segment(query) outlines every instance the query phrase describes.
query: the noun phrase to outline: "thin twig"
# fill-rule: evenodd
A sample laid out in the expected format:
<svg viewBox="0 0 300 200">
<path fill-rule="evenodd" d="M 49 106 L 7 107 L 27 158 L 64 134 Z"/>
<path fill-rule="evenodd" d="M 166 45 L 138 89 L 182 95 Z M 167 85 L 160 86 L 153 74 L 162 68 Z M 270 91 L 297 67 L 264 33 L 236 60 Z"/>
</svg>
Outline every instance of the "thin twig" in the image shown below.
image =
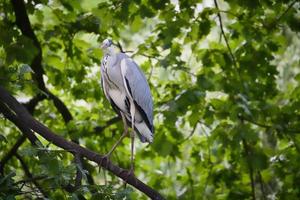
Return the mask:
<svg viewBox="0 0 300 200">
<path fill-rule="evenodd" d="M 217 16 L 219 21 L 221 32 L 225 41 L 225 43 L 229 52 L 230 56 L 232 60 L 232 62 L 234 66 L 235 71 L 237 75 L 238 80 L 241 84 L 242 83 L 239 71 L 237 62 L 230 46 L 228 40 L 224 31 L 222 19 L 220 12 L 217 13 L 217 14 Z M 216 6 L 217 10 L 219 11 L 219 7 L 217 1 L 218 0 L 214 0 L 215 8 Z M 240 85 L 244 86 L 243 84 Z"/>
<path fill-rule="evenodd" d="M 196 130 L 198 123 L 200 123 L 200 118 L 194 125 L 191 132 L 190 133 L 187 137 L 183 139 L 180 143 L 182 143 L 190 139 L 194 134 Z"/>
<path fill-rule="evenodd" d="M 234 13 L 227 10 L 218 10 L 218 12 L 226 13 L 227 14 L 231 15 L 235 17 L 240 17 L 238 15 Z"/>
<path fill-rule="evenodd" d="M 75 154 L 74 156 L 74 160 L 76 164 L 77 172 L 76 170 L 75 186 L 77 188 L 81 185 L 82 177 L 83 177 L 82 172 L 83 171 L 82 166 L 82 158 L 79 154 Z"/>
<path fill-rule="evenodd" d="M 300 0 L 294 0 L 287 8 L 281 15 L 278 15 L 280 16 L 276 18 L 276 22 L 275 23 L 280 21 L 287 12 L 292 8 L 295 3 L 299 1 Z"/>
<path fill-rule="evenodd" d="M 106 124 L 102 126 L 98 126 L 94 127 L 94 132 L 99 133 L 103 131 L 105 129 L 113 124 L 114 124 L 120 121 L 120 117 L 116 116 L 117 117 L 114 117 L 110 119 L 107 121 L 106 120 Z"/>
<path fill-rule="evenodd" d="M 267 125 L 253 120 L 249 118 L 243 117 L 242 120 L 246 121 L 260 127 L 267 128 L 268 129 L 273 127 L 271 125 Z"/>
<path fill-rule="evenodd" d="M 265 124 L 260 122 L 254 121 L 255 120 L 248 118 L 244 117 L 242 118 L 243 120 L 258 126 L 260 127 L 267 128 L 273 128 L 278 131 L 285 131 L 289 133 L 300 133 L 300 130 L 295 129 L 291 129 L 284 127 L 280 128 L 279 129 L 277 124 L 277 126 L 268 124 Z"/>
<path fill-rule="evenodd" d="M 300 153 L 300 146 L 299 146 L 297 141 L 296 140 L 295 135 L 293 133 L 300 133 L 300 130 L 294 130 L 283 128 L 285 129 L 280 129 L 276 127 L 273 125 L 268 125 L 258 122 L 255 121 L 249 118 L 242 117 L 244 118 L 241 118 L 245 121 L 246 121 L 255 125 L 263 128 L 268 129 L 274 128 L 276 131 L 280 132 L 284 131 L 288 133 L 292 133 L 293 134 L 285 134 L 293 143 L 293 145 L 297 151 L 298 152 Z"/>
<path fill-rule="evenodd" d="M 247 143 L 245 139 L 242 139 L 242 141 L 244 148 L 246 158 L 248 165 L 249 171 L 249 175 L 251 183 L 251 190 L 252 200 L 256 200 L 255 189 L 254 175 L 254 171 L 251 163 L 249 159 L 250 154 L 251 152 L 250 153 L 250 148 Z"/>
<path fill-rule="evenodd" d="M 120 52 L 124 53 L 123 47 L 122 46 L 120 42 L 118 41 L 116 45 L 119 49 L 120 51 Z"/>
<path fill-rule="evenodd" d="M 26 139 L 26 136 L 24 135 L 22 135 L 8 152 L 8 153 L 4 155 L 4 156 L 0 162 L 0 173 L 3 174 L 4 172 L 4 167 L 7 162 L 15 155 L 19 147 L 23 144 Z"/>
<path fill-rule="evenodd" d="M 257 172 L 260 185 L 261 192 L 262 194 L 263 200 L 267 200 L 267 195 L 265 191 L 264 184 L 264 182 L 261 174 L 259 170 L 258 172 Z"/>
<path fill-rule="evenodd" d="M 141 52 L 137 51 L 131 55 L 132 58 L 133 56 L 133 58 L 138 55 L 151 59 L 153 59 L 159 61 L 161 60 L 156 56 L 154 55 L 150 55 L 143 53 L 139 53 Z"/>
<path fill-rule="evenodd" d="M 221 32 L 223 36 L 227 47 L 231 57 L 233 63 L 236 69 L 238 69 L 237 63 L 232 51 L 227 38 L 224 31 L 222 19 L 220 12 L 217 13 L 217 14 L 220 26 Z M 215 7 L 219 10 L 218 4 L 217 1 L 218 0 L 214 0 Z"/>
<path fill-rule="evenodd" d="M 124 50 L 124 49 L 119 41 L 118 40 L 117 44 L 114 45 L 117 46 L 119 48 L 120 52 L 125 53 L 132 53 L 135 51 L 129 50 Z"/>
</svg>

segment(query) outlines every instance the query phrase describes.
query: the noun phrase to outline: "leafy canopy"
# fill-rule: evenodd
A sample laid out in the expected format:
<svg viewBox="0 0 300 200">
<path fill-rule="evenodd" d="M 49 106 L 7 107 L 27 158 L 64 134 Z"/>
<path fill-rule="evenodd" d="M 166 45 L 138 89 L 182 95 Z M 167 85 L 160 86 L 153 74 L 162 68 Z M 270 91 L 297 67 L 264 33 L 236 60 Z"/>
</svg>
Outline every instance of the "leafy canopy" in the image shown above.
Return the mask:
<svg viewBox="0 0 300 200">
<path fill-rule="evenodd" d="M 300 23 L 299 2 L 290 0 L 260 0 L 244 1 L 230 0 L 217 2 L 205 0 L 201 1 L 185 0 L 176 1 L 128 0 L 119 1 L 91 0 L 74 1 L 58 0 L 25 1 L 26 10 L 37 41 L 19 29 L 16 23 L 16 14 L 11 1 L 1 0 L 0 8 L 0 83 L 22 102 L 26 102 L 36 95 L 46 95 L 48 99 L 38 102 L 33 116 L 67 139 L 76 141 L 90 149 L 103 154 L 109 150 L 120 135 L 123 127 L 120 121 L 112 119 L 116 116 L 100 89 L 100 61 L 103 54 L 99 47 L 101 41 L 108 37 L 119 43 L 123 49 L 137 61 L 149 79 L 155 105 L 155 142 L 149 146 L 136 142 L 136 175 L 161 193 L 168 199 L 265 199 L 269 198 L 284 199 L 297 199 L 300 195 L 299 183 L 300 154 L 300 85 L 299 64 L 300 46 L 299 31 Z M 146 197 L 131 188 L 124 189 L 121 182 L 113 175 L 98 171 L 98 167 L 86 161 L 80 166 L 74 162 L 73 156 L 40 138 L 44 148 L 34 147 L 27 141 L 19 147 L 16 154 L 6 164 L 0 177 L 0 199 L 21 199 L 25 197 L 38 197 L 43 193 L 48 194 L 50 199 L 77 199 L 82 195 L 88 199 L 141 199 Z M 0 156 L 2 160 L 23 134 L 11 123 L 3 117 L 0 121 Z M 45 87 L 65 104 L 73 117 L 65 119 L 36 80 L 38 76 L 34 62 L 40 53 Z M 125 139 L 113 154 L 112 161 L 125 168 L 129 168 L 130 156 L 129 139 Z M 82 185 L 73 192 L 65 192 L 65 186 L 73 182 L 79 168 L 83 176 Z"/>
</svg>

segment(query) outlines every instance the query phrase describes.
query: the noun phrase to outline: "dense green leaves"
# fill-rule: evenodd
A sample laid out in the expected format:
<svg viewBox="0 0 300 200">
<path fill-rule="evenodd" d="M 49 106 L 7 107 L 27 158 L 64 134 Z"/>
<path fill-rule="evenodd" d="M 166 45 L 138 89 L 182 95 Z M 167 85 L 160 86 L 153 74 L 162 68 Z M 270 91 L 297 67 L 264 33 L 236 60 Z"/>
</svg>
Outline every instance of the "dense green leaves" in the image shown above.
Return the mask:
<svg viewBox="0 0 300 200">
<path fill-rule="evenodd" d="M 299 199 L 300 123 L 300 75 L 299 2 L 290 0 L 217 1 L 219 9 L 215 6 L 214 1 L 193 1 L 189 0 L 171 1 L 130 0 L 122 1 L 89 0 L 75 1 L 60 0 L 44 1 L 25 1 L 26 7 L 32 27 L 42 48 L 41 66 L 45 72 L 43 76 L 46 87 L 66 104 L 73 117 L 71 121 L 65 121 L 53 101 L 47 99 L 38 103 L 33 114 L 36 118 L 67 139 L 75 141 L 101 154 L 107 153 L 124 129 L 120 121 L 109 121 L 116 116 L 100 89 L 100 63 L 103 53 L 98 46 L 104 38 L 110 37 L 134 58 L 141 67 L 149 81 L 155 105 L 155 136 L 153 144 L 147 145 L 136 142 L 136 175 L 169 199 Z M 124 189 L 123 184 L 112 175 L 99 170 L 85 160 L 82 166 L 75 162 L 73 155 L 65 152 L 40 138 L 44 147 L 33 147 L 27 140 L 5 164 L 0 179 L 0 199 L 37 198 L 46 194 L 51 199 L 109 199 L 146 199 L 143 195 L 129 187 Z M 0 5 L 0 84 L 8 89 L 23 103 L 42 92 L 36 80 L 37 75 L 32 69 L 32 62 L 39 52 L 31 38 L 24 36 L 17 26 L 11 1 L 3 0 Z M 2 161 L 20 137 L 22 133 L 0 115 L 0 161 Z M 126 138 L 113 154 L 112 161 L 122 167 L 128 168 L 130 159 L 130 139 Z M 82 185 L 71 192 L 65 189 L 75 183 L 77 170 L 82 173 Z M 221 18 L 223 33 L 220 26 L 218 12 Z"/>
</svg>

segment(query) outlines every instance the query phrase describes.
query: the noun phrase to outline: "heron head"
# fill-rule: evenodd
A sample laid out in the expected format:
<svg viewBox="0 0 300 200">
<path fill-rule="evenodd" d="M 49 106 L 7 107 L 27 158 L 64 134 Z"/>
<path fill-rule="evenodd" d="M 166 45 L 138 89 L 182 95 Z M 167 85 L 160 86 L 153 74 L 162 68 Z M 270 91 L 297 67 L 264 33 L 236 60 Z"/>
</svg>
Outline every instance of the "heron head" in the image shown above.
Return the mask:
<svg viewBox="0 0 300 200">
<path fill-rule="evenodd" d="M 103 50 L 104 50 L 108 48 L 113 44 L 111 39 L 106 39 L 102 42 L 101 47 Z"/>
</svg>

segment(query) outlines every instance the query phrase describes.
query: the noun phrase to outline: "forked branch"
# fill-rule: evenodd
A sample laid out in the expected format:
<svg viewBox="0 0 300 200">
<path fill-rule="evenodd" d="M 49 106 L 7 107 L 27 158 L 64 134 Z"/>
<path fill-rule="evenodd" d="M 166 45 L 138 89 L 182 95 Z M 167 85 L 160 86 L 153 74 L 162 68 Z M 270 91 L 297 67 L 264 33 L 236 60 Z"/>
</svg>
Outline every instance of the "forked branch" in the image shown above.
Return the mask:
<svg viewBox="0 0 300 200">
<path fill-rule="evenodd" d="M 161 194 L 152 188 L 141 181 L 133 175 L 128 175 L 128 170 L 123 169 L 118 166 L 113 164 L 108 158 L 103 160 L 103 156 L 94 152 L 75 143 L 67 140 L 51 131 L 50 129 L 32 117 L 29 113 L 24 106 L 23 106 L 12 96 L 4 88 L 0 86 L 0 101 L 2 105 L 6 105 L 11 112 L 10 114 L 14 115 L 15 120 L 12 122 L 20 129 L 26 127 L 39 134 L 45 139 L 55 145 L 73 154 L 75 153 L 80 155 L 96 163 L 116 176 L 122 179 L 134 187 L 139 190 L 152 199 L 159 200 L 164 199 Z"/>
</svg>

